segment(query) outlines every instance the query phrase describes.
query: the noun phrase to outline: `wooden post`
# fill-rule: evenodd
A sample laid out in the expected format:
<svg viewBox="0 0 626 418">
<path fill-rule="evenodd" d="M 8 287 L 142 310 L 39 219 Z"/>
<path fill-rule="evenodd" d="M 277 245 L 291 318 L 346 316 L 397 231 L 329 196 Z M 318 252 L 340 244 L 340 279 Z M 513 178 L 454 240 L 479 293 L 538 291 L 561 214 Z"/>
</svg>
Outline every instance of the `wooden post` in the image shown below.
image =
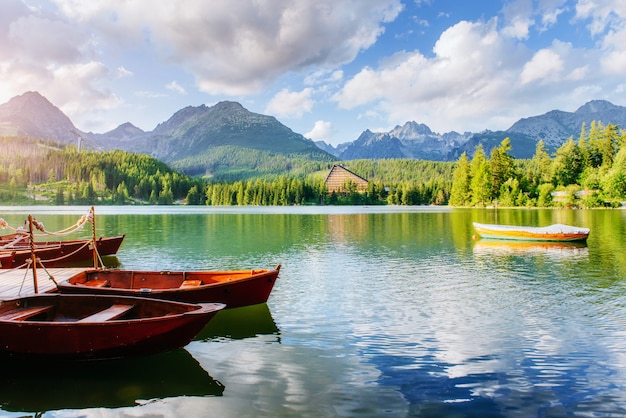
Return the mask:
<svg viewBox="0 0 626 418">
<path fill-rule="evenodd" d="M 96 223 L 94 207 L 92 205 L 91 209 L 92 227 L 92 233 L 93 255 L 93 266 L 96 270 L 99 266 L 98 259 L 98 253 L 96 243 Z"/>
<path fill-rule="evenodd" d="M 32 215 L 28 215 L 29 230 L 30 246 L 33 275 L 33 281 L 34 293 L 38 294 L 38 288 L 36 258 L 34 246 L 33 222 Z"/>
</svg>

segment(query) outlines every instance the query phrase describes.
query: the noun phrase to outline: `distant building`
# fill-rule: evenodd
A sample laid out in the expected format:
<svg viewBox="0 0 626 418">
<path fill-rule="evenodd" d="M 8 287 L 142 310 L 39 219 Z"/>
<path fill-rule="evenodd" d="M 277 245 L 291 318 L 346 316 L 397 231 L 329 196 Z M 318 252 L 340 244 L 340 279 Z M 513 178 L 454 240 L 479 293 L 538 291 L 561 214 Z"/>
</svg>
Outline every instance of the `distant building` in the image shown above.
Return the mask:
<svg viewBox="0 0 626 418">
<path fill-rule="evenodd" d="M 368 181 L 345 168 L 339 165 L 334 165 L 325 180 L 325 184 L 329 193 L 335 192 L 338 193 L 347 193 L 349 190 L 347 185 L 354 184 L 357 192 L 366 192 L 368 185 Z"/>
</svg>

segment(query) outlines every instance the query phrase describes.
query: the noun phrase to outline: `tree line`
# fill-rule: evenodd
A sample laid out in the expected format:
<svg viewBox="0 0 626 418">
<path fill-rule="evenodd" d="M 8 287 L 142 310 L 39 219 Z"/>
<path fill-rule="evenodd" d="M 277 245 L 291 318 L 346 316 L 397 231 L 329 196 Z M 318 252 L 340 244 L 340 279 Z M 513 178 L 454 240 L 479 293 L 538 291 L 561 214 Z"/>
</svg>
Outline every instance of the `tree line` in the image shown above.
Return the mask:
<svg viewBox="0 0 626 418">
<path fill-rule="evenodd" d="M 182 203 L 190 205 L 295 205 L 318 204 L 339 205 L 388 204 L 395 205 L 510 206 L 552 206 L 583 207 L 616 206 L 626 198 L 626 133 L 617 126 L 593 121 L 588 128 L 583 123 L 579 139 L 569 138 L 551 156 L 542 140 L 538 142 L 533 158 L 517 160 L 511 156 L 511 142 L 507 137 L 487 155 L 481 145 L 477 146 L 471 159 L 464 152 L 457 162 L 440 162 L 406 159 L 360 160 L 341 161 L 342 166 L 369 180 L 367 191 L 358 193 L 354 184 L 345 184 L 345 192 L 329 194 L 324 182 L 334 162 L 306 161 L 299 159 L 288 160 L 284 156 L 274 162 L 265 154 L 253 169 L 244 170 L 244 161 L 259 157 L 239 149 L 236 160 L 219 177 L 200 176 L 190 177 L 149 156 L 121 151 L 79 152 L 72 146 L 27 138 L 0 137 L 0 202 L 7 204 L 31 204 L 35 203 L 64 205 L 99 204 L 165 204 Z"/>
<path fill-rule="evenodd" d="M 185 199 L 191 190 L 203 187 L 203 182 L 174 171 L 165 164 L 149 156 L 118 151 L 91 152 L 79 152 L 73 147 L 64 146 L 50 141 L 43 141 L 27 138 L 17 138 L 2 137 L 0 143 L 0 200 L 7 203 L 20 204 L 42 201 L 60 205 L 103 204 L 129 204 L 134 203 L 171 204 L 180 199 Z"/>
<path fill-rule="evenodd" d="M 487 156 L 481 145 L 477 146 L 471 161 L 464 152 L 459 159 L 454 170 L 449 204 L 455 206 L 476 206 L 483 207 L 488 205 L 546 207 L 554 206 L 591 208 L 604 206 L 617 207 L 626 196 L 626 132 L 614 125 L 593 121 L 588 128 L 583 124 L 577 142 L 572 136 L 560 146 L 551 158 L 543 141 L 538 141 L 533 157 L 529 160 L 515 160 L 510 154 L 511 148 L 510 139 L 506 138 Z"/>
<path fill-rule="evenodd" d="M 324 181 L 334 162 L 305 161 L 300 158 L 287 161 L 284 156 L 273 162 L 270 156 L 264 155 L 257 167 L 266 166 L 254 178 L 249 170 L 238 170 L 237 166 L 246 158 L 253 159 L 256 154 L 246 156 L 245 152 L 240 150 L 234 164 L 229 165 L 229 174 L 216 177 L 191 177 L 173 170 L 164 163 L 149 156 L 118 151 L 77 151 L 75 147 L 28 138 L 0 137 L 0 201 L 6 204 L 31 204 L 35 203 L 63 205 L 104 204 L 162 204 L 183 203 L 191 205 L 221 205 L 390 204 L 414 205 L 425 204 L 443 204 L 447 201 L 453 164 L 404 159 L 390 160 L 358 160 L 342 162 L 347 168 L 369 179 L 369 187 L 364 194 L 346 186 L 346 193 L 328 193 Z"/>
</svg>

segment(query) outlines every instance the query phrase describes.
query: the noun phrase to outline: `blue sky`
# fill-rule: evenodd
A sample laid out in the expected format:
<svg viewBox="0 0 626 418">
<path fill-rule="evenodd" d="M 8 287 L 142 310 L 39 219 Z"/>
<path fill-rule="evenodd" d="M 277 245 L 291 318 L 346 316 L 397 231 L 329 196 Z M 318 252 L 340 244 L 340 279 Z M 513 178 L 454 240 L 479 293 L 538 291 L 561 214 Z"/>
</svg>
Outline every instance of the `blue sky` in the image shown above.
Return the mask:
<svg viewBox="0 0 626 418">
<path fill-rule="evenodd" d="M 601 99 L 623 106 L 626 87 L 626 3 L 622 0 L 514 0 L 510 1 L 424 0 L 132 0 L 0 0 L 0 104 L 27 91 L 38 91 L 67 114 L 80 130 L 103 133 L 127 121 L 149 131 L 181 108 L 230 100 L 240 102 L 247 110 L 273 116 L 299 134 L 335 145 L 355 140 L 363 130 L 387 131 L 408 121 L 422 122 L 438 133 L 506 129 L 519 119 L 557 109 L 572 112 L 590 100 Z"/>
</svg>

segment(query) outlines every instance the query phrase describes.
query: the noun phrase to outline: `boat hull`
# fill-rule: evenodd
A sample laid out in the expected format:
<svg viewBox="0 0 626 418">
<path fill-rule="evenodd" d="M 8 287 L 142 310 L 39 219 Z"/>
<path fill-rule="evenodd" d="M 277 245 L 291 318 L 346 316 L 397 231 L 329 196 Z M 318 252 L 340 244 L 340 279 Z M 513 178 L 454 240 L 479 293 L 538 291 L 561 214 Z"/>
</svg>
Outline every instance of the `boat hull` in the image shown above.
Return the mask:
<svg viewBox="0 0 626 418">
<path fill-rule="evenodd" d="M 101 295 L 77 295 L 45 294 L 1 302 L 0 308 L 0 354 L 11 357 L 46 358 L 77 360 L 107 359 L 148 355 L 171 350 L 185 346 L 194 338 L 224 305 L 220 304 L 188 304 L 150 299 L 125 297 L 113 297 Z M 132 306 L 135 313 L 124 318 L 98 319 L 96 311 L 105 309 L 114 305 Z M 17 318 L 15 312 L 32 310 L 40 307 L 51 307 L 48 311 L 28 318 Z"/>
<path fill-rule="evenodd" d="M 546 227 L 530 227 L 506 225 L 502 225 L 482 224 L 474 222 L 473 226 L 479 236 L 485 239 L 510 240 L 529 241 L 562 242 L 582 242 L 587 240 L 590 231 L 586 228 L 580 228 L 564 225 L 557 224 Z"/>
<path fill-rule="evenodd" d="M 47 267 L 58 267 L 73 263 L 84 261 L 88 261 L 93 259 L 93 246 L 90 240 L 71 240 L 67 241 L 55 241 L 39 242 L 35 243 L 34 252 L 37 258 Z M 13 268 L 26 266 L 28 261 L 32 257 L 31 252 L 28 246 L 21 245 L 0 251 L 0 268 Z M 100 256 L 116 255 L 125 237 L 125 235 L 111 237 L 101 237 L 96 240 L 96 248 Z"/>
<path fill-rule="evenodd" d="M 211 302 L 224 303 L 227 308 L 233 308 L 258 304 L 267 302 L 279 274 L 280 266 L 275 269 L 227 271 L 172 272 L 168 271 L 102 270 L 95 269 L 82 272 L 65 281 L 58 283 L 57 287 L 61 293 L 92 293 L 114 295 L 137 296 L 193 303 Z"/>
</svg>

